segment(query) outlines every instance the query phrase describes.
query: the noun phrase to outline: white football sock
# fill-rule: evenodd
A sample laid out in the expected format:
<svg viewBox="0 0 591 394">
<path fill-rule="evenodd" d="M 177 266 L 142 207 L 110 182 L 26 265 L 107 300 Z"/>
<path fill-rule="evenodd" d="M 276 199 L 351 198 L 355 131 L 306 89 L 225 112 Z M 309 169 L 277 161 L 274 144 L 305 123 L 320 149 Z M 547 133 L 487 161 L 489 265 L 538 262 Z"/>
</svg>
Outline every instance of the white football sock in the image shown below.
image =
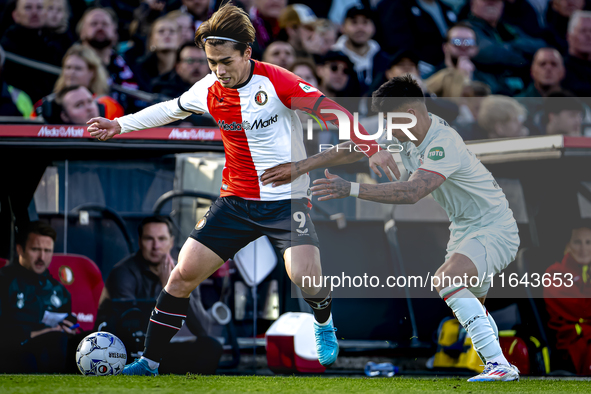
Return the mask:
<svg viewBox="0 0 591 394">
<path fill-rule="evenodd" d="M 148 367 L 152 370 L 154 370 L 158 368 L 160 364 L 161 363 L 156 362 L 152 360 L 142 356 L 141 359 L 147 361 L 148 365 Z"/>
<path fill-rule="evenodd" d="M 499 333 L 498 328 L 490 312 L 483 306 L 487 315 L 489 322 L 495 334 L 497 341 L 499 340 Z"/>
<path fill-rule="evenodd" d="M 332 321 L 332 312 L 326 322 L 322 323 L 319 323 L 319 322 L 315 320 L 316 324 L 320 326 L 325 326 L 331 323 Z"/>
<path fill-rule="evenodd" d="M 495 333 L 486 315 L 486 311 L 478 299 L 464 286 L 458 287 L 450 286 L 440 291 L 440 296 L 451 308 L 460 323 L 470 335 L 475 351 L 487 362 L 497 362 L 500 364 L 509 364 L 503 355 L 500 345 L 496 338 Z"/>
</svg>

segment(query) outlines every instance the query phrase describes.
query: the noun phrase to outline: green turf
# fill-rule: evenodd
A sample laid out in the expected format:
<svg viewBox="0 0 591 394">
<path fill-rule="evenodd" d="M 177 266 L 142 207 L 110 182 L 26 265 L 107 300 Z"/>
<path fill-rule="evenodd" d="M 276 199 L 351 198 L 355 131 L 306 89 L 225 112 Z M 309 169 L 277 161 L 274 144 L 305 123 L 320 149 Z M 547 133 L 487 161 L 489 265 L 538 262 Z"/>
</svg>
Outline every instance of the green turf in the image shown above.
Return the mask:
<svg viewBox="0 0 591 394">
<path fill-rule="evenodd" d="M 239 376 L 207 376 L 191 375 L 187 376 L 131 377 L 120 376 L 112 377 L 87 377 L 72 375 L 0 375 L 0 393 L 6 394 L 11 393 L 123 393 L 127 394 L 142 393 L 171 393 L 178 394 L 188 392 L 229 393 L 256 392 L 287 393 L 323 392 L 330 393 L 397 392 L 420 392 L 454 393 L 463 392 L 476 393 L 495 392 L 528 393 L 591 392 L 591 380 L 523 379 L 519 382 L 469 383 L 463 378 L 412 378 L 399 376 L 392 378 L 359 378 L 283 377 Z"/>
</svg>

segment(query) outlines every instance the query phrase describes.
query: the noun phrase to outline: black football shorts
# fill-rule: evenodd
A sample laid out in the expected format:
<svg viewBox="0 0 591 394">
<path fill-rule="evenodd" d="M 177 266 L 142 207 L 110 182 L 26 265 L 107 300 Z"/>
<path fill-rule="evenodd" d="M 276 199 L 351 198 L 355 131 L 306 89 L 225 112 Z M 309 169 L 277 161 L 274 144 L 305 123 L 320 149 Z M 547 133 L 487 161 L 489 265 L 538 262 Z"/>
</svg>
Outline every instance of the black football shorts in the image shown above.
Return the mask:
<svg viewBox="0 0 591 394">
<path fill-rule="evenodd" d="M 310 245 L 319 246 L 318 238 L 309 214 L 311 207 L 309 200 L 305 198 L 294 200 L 264 201 L 246 200 L 238 197 L 230 196 L 218 198 L 212 205 L 209 210 L 190 233 L 190 237 L 198 241 L 213 251 L 225 261 L 235 255 L 238 251 L 251 242 L 262 236 L 267 236 L 274 247 L 283 256 L 285 250 L 292 246 L 303 245 Z"/>
</svg>

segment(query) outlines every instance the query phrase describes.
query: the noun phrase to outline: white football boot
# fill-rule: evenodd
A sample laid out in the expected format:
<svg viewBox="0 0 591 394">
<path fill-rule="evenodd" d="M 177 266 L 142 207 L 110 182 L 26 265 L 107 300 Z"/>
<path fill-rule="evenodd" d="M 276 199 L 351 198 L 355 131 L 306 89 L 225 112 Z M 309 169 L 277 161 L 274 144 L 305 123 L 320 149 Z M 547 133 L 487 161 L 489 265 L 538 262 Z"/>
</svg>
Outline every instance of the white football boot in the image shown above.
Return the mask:
<svg viewBox="0 0 591 394">
<path fill-rule="evenodd" d="M 467 380 L 469 382 L 508 381 L 519 381 L 519 370 L 513 365 L 507 365 L 489 362 L 488 362 L 485 367 L 484 371 L 482 373 Z"/>
</svg>

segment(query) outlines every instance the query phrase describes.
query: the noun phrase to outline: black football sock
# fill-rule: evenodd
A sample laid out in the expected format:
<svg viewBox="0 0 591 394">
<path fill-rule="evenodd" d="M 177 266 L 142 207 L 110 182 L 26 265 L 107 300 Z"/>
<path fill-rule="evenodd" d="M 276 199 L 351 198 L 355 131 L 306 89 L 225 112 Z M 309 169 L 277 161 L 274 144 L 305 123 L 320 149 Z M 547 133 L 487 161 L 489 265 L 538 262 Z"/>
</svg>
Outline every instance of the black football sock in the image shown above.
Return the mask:
<svg viewBox="0 0 591 394">
<path fill-rule="evenodd" d="M 302 294 L 305 300 L 312 309 L 315 317 L 316 321 L 321 324 L 327 322 L 330 316 L 331 312 L 331 307 L 332 303 L 331 292 L 328 288 L 322 288 L 316 295 L 312 295 L 308 294 L 302 290 Z"/>
<path fill-rule="evenodd" d="M 155 307 L 151 315 L 146 335 L 145 342 L 144 357 L 159 363 L 164 355 L 172 337 L 180 330 L 186 318 L 190 298 L 178 298 L 169 294 L 163 289 L 159 296 Z"/>
</svg>

